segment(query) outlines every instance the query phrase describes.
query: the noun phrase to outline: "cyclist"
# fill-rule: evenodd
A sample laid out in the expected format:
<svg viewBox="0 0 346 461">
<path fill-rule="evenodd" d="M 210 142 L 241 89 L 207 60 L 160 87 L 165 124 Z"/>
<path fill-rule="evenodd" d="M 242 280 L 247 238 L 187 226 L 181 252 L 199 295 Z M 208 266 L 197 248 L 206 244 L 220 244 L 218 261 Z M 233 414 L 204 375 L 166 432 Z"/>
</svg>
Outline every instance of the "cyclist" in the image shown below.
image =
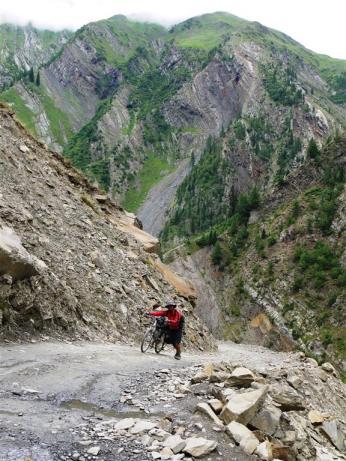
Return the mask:
<svg viewBox="0 0 346 461">
<path fill-rule="evenodd" d="M 181 344 L 184 322 L 184 317 L 182 313 L 176 308 L 176 302 L 172 300 L 168 302 L 165 306 L 165 310 L 153 311 L 148 314 L 150 315 L 160 317 L 166 317 L 167 321 L 166 342 L 172 344 L 176 351 L 175 359 L 180 360 L 181 358 Z"/>
</svg>

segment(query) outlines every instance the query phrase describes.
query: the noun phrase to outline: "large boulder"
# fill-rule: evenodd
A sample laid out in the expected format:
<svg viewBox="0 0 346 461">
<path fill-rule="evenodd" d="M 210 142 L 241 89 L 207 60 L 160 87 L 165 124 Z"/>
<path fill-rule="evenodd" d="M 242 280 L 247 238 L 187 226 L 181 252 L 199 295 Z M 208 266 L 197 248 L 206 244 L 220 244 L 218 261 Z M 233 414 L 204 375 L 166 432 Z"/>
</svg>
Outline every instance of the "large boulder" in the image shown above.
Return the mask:
<svg viewBox="0 0 346 461">
<path fill-rule="evenodd" d="M 47 267 L 45 263 L 29 253 L 22 245 L 21 240 L 17 234 L 9 227 L 0 227 L 0 276 L 7 274 L 12 277 L 13 281 L 26 279 L 39 274 L 43 272 Z"/>
<path fill-rule="evenodd" d="M 131 213 L 124 212 L 118 216 L 118 219 L 116 220 L 109 218 L 116 226 L 120 230 L 132 236 L 138 243 L 142 245 L 144 250 L 148 253 L 152 253 L 159 254 L 160 250 L 160 243 L 157 238 L 142 230 L 136 220 L 136 216 Z"/>
<path fill-rule="evenodd" d="M 297 411 L 305 409 L 305 403 L 300 395 L 294 389 L 287 385 L 273 386 L 272 393 L 273 399 L 278 405 L 282 411 Z"/>
<path fill-rule="evenodd" d="M 263 388 L 253 391 L 239 394 L 235 394 L 230 398 L 228 402 L 223 409 L 219 417 L 227 424 L 233 421 L 236 421 L 246 425 L 252 420 L 264 401 L 268 388 L 267 386 L 263 386 Z"/>
<path fill-rule="evenodd" d="M 170 267 L 163 263 L 159 258 L 152 254 L 149 259 L 150 263 L 160 272 L 167 283 L 174 287 L 178 294 L 184 298 L 192 302 L 196 300 L 197 294 L 195 288 L 191 282 L 181 277 L 173 271 Z"/>
</svg>

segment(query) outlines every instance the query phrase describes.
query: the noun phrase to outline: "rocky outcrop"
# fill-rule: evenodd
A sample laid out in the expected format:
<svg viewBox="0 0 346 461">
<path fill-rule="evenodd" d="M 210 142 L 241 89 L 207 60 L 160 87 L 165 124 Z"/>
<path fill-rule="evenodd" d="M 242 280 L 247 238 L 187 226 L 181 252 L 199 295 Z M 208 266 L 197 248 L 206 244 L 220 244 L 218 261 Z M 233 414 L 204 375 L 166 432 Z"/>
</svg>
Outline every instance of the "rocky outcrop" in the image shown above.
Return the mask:
<svg viewBox="0 0 346 461">
<path fill-rule="evenodd" d="M 2 45 L 0 52 L 0 90 L 10 85 L 24 73 L 32 67 L 37 69 L 47 62 L 59 51 L 72 35 L 72 32 L 66 30 L 57 32 L 40 30 L 35 28 L 30 24 L 23 26 L 8 24 L 0 24 L 0 37 Z"/>
</svg>

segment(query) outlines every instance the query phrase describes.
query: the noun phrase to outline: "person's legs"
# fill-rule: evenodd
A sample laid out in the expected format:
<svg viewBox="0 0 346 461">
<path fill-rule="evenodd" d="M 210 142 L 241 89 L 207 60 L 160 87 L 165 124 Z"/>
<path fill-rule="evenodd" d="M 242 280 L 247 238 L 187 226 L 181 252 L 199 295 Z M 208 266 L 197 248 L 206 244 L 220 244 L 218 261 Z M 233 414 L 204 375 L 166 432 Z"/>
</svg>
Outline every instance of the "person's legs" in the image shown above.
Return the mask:
<svg viewBox="0 0 346 461">
<path fill-rule="evenodd" d="M 174 347 L 176 351 L 175 357 L 178 361 L 181 357 L 181 345 L 180 343 L 176 343 L 175 342 Z"/>
</svg>

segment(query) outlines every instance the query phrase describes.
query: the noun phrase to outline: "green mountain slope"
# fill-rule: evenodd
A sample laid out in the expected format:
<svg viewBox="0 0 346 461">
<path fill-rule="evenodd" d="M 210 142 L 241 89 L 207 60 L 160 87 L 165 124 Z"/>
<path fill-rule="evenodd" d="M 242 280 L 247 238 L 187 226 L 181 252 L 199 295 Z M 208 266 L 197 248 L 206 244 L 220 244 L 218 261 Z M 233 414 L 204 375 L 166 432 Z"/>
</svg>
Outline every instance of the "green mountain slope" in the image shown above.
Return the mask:
<svg viewBox="0 0 346 461">
<path fill-rule="evenodd" d="M 137 210 L 147 229 L 154 231 L 154 223 L 158 221 L 146 207 L 149 192 L 141 177 L 151 186 L 151 200 L 162 210 L 159 231 L 163 225 L 167 209 L 171 208 L 170 216 L 185 206 L 180 196 L 173 204 L 176 188 L 203 154 L 209 137 L 232 146 L 235 156 L 245 155 L 248 168 L 261 169 L 257 179 L 244 172 L 248 184 L 235 190 L 239 192 L 254 184 L 270 186 L 283 180 L 290 169 L 302 161 L 310 138 L 316 138 L 318 143 L 345 125 L 344 99 L 346 62 L 313 53 L 282 33 L 225 13 L 214 13 L 190 19 L 168 30 L 156 25 L 131 21 L 120 15 L 83 26 L 40 72 L 40 88 L 24 79 L 2 95 L 2 99 L 13 105 L 22 121 L 30 130 L 51 147 L 64 153 L 76 165 L 119 200 L 134 194 L 139 198 L 134 201 L 126 199 L 126 204 L 134 203 L 133 211 Z M 228 169 L 218 188 L 218 196 L 227 201 L 233 179 L 230 170 L 233 160 L 224 159 Z M 155 191 L 163 177 L 178 171 L 179 176 L 164 194 Z M 168 167 L 148 178 L 147 163 L 153 156 Z M 245 139 L 238 139 L 237 130 L 245 130 Z M 222 219 L 228 209 L 222 205 Z"/>
</svg>

